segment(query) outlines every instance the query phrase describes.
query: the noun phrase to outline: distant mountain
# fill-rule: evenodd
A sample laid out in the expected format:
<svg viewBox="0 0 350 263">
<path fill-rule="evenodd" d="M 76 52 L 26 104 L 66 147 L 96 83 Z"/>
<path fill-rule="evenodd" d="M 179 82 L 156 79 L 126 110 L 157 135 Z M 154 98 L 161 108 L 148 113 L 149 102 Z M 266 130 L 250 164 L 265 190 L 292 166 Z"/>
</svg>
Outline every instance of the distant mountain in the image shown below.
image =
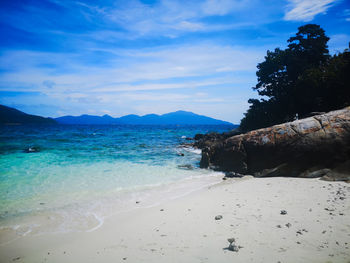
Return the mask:
<svg viewBox="0 0 350 263">
<path fill-rule="evenodd" d="M 0 124 L 57 124 L 57 123 L 54 119 L 50 118 L 46 118 L 34 115 L 27 114 L 14 108 L 9 107 L 2 105 L 0 105 Z"/>
<path fill-rule="evenodd" d="M 175 112 L 169 113 L 161 115 L 151 114 L 146 115 L 142 116 L 134 115 L 128 115 L 118 118 L 114 118 L 108 115 L 100 116 L 87 115 L 75 116 L 65 116 L 54 119 L 59 123 L 64 124 L 117 124 L 140 125 L 228 125 L 233 126 L 233 124 L 228 122 L 223 121 L 200 115 L 191 112 L 181 111 L 177 111 Z"/>
</svg>

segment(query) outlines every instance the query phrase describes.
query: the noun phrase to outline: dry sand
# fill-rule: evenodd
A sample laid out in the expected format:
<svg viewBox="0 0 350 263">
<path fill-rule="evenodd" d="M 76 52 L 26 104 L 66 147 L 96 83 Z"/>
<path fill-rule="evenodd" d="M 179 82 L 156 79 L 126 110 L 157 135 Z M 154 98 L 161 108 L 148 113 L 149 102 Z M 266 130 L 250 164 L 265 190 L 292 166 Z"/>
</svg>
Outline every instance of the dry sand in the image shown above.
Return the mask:
<svg viewBox="0 0 350 263">
<path fill-rule="evenodd" d="M 350 185 L 343 182 L 327 182 L 316 179 L 274 178 L 266 178 L 262 179 L 246 177 L 242 179 L 231 179 L 210 187 L 151 208 L 142 208 L 142 201 L 134 206 L 139 208 L 111 217 L 99 228 L 92 232 L 45 234 L 38 236 L 28 235 L 0 247 L 1 262 L 135 262 L 274 262 L 350 262 Z M 240 247 L 239 252 L 233 252 L 226 249 L 229 244 L 227 239 L 232 237 L 236 239 L 236 245 Z M 216 215 L 221 215 L 223 219 L 215 220 Z M 288 214 L 282 215 L 280 210 L 286 210 Z"/>
</svg>

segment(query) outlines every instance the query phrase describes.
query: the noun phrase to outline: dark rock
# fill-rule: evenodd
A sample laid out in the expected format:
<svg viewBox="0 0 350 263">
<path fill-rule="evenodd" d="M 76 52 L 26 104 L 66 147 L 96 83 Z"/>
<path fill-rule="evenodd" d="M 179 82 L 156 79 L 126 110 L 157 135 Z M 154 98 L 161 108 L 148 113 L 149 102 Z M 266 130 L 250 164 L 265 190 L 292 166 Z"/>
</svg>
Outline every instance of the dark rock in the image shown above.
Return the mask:
<svg viewBox="0 0 350 263">
<path fill-rule="evenodd" d="M 224 217 L 221 215 L 217 215 L 216 217 L 215 215 L 215 220 L 220 220 Z"/>
<path fill-rule="evenodd" d="M 242 178 L 244 175 L 234 172 L 225 172 L 225 177 L 228 178 Z"/>
<path fill-rule="evenodd" d="M 280 213 L 282 215 L 286 215 L 287 213 L 287 211 L 285 210 L 281 210 Z"/>
<path fill-rule="evenodd" d="M 209 154 L 210 153 L 206 153 L 208 152 L 202 150 L 202 156 L 200 162 L 200 167 L 203 168 L 208 168 L 210 163 Z"/>
<path fill-rule="evenodd" d="M 228 240 L 229 244 L 228 248 L 225 249 L 227 249 L 234 252 L 238 252 L 240 248 L 243 248 L 241 247 L 236 245 L 235 242 L 235 238 L 229 238 Z"/>
<path fill-rule="evenodd" d="M 178 156 L 184 156 L 184 153 L 177 153 Z"/>
<path fill-rule="evenodd" d="M 234 243 L 230 243 L 232 244 L 229 244 L 228 250 L 235 252 L 238 252 L 239 251 L 239 247 Z"/>
<path fill-rule="evenodd" d="M 198 140 L 202 139 L 205 135 L 203 134 L 197 134 L 194 136 L 194 140 Z"/>
<path fill-rule="evenodd" d="M 189 164 L 184 164 L 186 165 L 178 165 L 177 167 L 181 169 L 189 170 L 193 170 L 195 168 L 193 166 Z"/>
<path fill-rule="evenodd" d="M 221 171 L 243 174 L 252 174 L 257 177 L 285 176 L 294 177 L 304 177 L 309 178 L 320 177 L 324 180 L 350 180 L 350 106 L 343 109 L 299 120 L 249 132 L 244 134 L 229 136 L 236 133 L 224 134 L 211 133 L 203 136 L 197 136 L 199 139 L 194 145 L 202 150 L 202 158 L 200 164 L 201 168 L 206 168 L 214 166 Z"/>
<path fill-rule="evenodd" d="M 235 238 L 229 238 L 227 239 L 230 244 L 234 242 L 235 242 Z"/>
</svg>

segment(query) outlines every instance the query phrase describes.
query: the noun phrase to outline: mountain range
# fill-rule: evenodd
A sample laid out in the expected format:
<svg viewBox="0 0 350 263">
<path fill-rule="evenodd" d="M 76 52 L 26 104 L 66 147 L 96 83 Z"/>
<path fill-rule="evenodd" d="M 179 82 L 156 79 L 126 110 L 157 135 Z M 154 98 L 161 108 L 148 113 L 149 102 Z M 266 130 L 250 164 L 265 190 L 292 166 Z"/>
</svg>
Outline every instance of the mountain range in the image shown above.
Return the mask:
<svg viewBox="0 0 350 263">
<path fill-rule="evenodd" d="M 191 112 L 183 111 L 177 111 L 175 112 L 169 113 L 161 115 L 153 114 L 148 114 L 143 116 L 133 115 L 128 115 L 118 118 L 114 118 L 108 115 L 100 116 L 87 115 L 75 116 L 65 116 L 54 119 L 59 123 L 62 124 L 116 124 L 139 125 L 201 125 L 234 125 L 231 123 L 219 120 L 205 116 L 196 114 Z"/>
<path fill-rule="evenodd" d="M 46 118 L 34 115 L 27 114 L 16 109 L 1 105 L 0 106 L 0 124 L 27 124 L 31 123 L 36 124 L 62 124 L 95 125 L 223 125 L 238 126 L 231 123 L 185 111 L 177 111 L 161 115 L 153 114 L 148 114 L 143 116 L 133 115 L 128 115 L 118 118 L 114 118 L 108 115 L 101 116 L 87 115 L 86 114 L 78 116 L 64 116 L 56 118 Z"/>
</svg>

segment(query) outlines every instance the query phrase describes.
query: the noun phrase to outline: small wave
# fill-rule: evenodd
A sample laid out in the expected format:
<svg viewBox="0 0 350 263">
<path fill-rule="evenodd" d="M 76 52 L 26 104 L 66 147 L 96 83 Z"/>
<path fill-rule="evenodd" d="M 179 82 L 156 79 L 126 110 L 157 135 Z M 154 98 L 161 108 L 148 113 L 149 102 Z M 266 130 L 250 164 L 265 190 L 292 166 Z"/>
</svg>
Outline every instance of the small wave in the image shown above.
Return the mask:
<svg viewBox="0 0 350 263">
<path fill-rule="evenodd" d="M 99 216 L 94 213 L 92 214 L 98 222 L 98 224 L 94 227 L 88 230 L 85 231 L 87 232 L 92 232 L 99 228 L 103 225 L 104 221 L 104 219 L 103 218 Z"/>
<path fill-rule="evenodd" d="M 191 147 L 183 147 L 184 150 L 189 152 L 197 154 L 201 154 L 202 152 L 202 150 L 200 149 L 195 148 Z"/>
</svg>

